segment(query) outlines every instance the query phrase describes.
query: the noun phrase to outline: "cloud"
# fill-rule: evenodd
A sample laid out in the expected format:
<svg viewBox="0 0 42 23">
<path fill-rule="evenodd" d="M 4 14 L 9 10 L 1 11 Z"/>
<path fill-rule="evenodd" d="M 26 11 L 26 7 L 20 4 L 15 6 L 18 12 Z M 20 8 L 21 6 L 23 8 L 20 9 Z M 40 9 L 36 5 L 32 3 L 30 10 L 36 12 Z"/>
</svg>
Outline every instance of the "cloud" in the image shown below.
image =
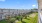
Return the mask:
<svg viewBox="0 0 42 23">
<path fill-rule="evenodd" d="M 4 0 L 0 0 L 1 1 L 6 1 Z"/>
<path fill-rule="evenodd" d="M 37 5 L 32 5 L 32 7 L 35 7 Z"/>
</svg>

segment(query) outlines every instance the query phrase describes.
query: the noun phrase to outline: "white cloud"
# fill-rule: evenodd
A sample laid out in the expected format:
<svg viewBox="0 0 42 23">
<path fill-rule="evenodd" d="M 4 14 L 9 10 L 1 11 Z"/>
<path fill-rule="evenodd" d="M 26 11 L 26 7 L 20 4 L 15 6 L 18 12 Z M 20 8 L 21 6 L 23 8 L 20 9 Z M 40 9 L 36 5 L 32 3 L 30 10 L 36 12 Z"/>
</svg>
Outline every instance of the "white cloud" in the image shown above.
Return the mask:
<svg viewBox="0 0 42 23">
<path fill-rule="evenodd" d="M 32 7 L 35 7 L 37 5 L 32 5 Z"/>
<path fill-rule="evenodd" d="M 0 0 L 1 1 L 6 1 L 4 0 Z"/>
</svg>

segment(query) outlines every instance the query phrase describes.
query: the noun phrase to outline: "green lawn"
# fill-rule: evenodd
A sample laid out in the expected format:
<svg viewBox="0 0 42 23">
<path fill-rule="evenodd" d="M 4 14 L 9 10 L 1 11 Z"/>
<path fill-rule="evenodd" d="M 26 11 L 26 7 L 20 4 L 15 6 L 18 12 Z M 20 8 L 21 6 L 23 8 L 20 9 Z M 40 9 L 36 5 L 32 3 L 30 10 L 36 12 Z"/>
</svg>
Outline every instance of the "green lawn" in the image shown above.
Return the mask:
<svg viewBox="0 0 42 23">
<path fill-rule="evenodd" d="M 33 18 L 30 17 L 26 19 L 23 19 L 24 22 L 29 23 L 37 23 L 38 21 L 38 14 L 35 14 L 37 15 Z"/>
</svg>

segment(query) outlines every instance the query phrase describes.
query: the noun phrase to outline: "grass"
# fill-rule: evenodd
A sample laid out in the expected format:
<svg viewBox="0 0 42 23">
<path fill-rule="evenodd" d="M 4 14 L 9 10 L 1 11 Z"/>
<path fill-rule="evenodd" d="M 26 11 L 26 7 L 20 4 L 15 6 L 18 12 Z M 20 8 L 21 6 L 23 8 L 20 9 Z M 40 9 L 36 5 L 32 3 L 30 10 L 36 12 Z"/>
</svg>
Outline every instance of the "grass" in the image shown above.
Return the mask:
<svg viewBox="0 0 42 23">
<path fill-rule="evenodd" d="M 27 19 L 23 19 L 24 22 L 26 22 L 26 23 L 37 23 L 38 22 L 38 14 L 37 13 L 35 13 L 36 14 L 34 18 L 31 17 L 29 17 Z M 28 19 L 28 20 L 27 20 Z"/>
<path fill-rule="evenodd" d="M 0 22 L 1 23 L 7 23 L 7 21 L 3 20 L 1 21 Z"/>
</svg>

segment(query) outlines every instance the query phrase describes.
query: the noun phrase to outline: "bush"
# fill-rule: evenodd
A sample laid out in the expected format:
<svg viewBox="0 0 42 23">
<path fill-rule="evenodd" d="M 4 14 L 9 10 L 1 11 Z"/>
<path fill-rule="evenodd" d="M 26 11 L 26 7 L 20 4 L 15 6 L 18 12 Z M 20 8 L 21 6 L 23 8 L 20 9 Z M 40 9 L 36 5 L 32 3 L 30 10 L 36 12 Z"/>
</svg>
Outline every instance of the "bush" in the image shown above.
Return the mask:
<svg viewBox="0 0 42 23">
<path fill-rule="evenodd" d="M 9 18 L 9 23 L 14 23 L 16 19 L 17 18 L 11 18 L 10 20 Z"/>
</svg>

